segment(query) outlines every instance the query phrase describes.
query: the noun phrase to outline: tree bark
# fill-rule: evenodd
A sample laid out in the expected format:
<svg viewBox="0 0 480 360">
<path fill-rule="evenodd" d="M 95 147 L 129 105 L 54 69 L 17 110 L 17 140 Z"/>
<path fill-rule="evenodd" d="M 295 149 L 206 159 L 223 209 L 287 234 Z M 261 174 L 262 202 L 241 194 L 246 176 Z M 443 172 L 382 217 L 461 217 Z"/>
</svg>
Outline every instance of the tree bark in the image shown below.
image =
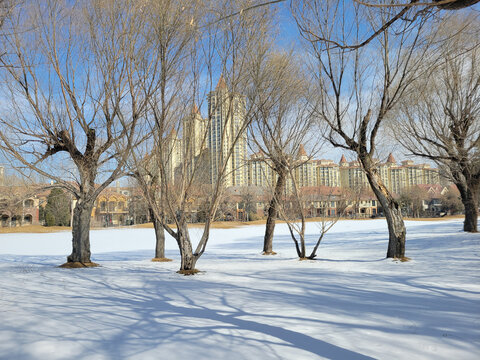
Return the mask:
<svg viewBox="0 0 480 360">
<path fill-rule="evenodd" d="M 468 184 L 461 182 L 456 183 L 456 185 L 459 190 L 462 202 L 464 206 L 465 211 L 464 230 L 466 232 L 478 232 L 478 195 L 479 190 L 480 186 L 480 182 L 473 184 Z"/>
<path fill-rule="evenodd" d="M 158 219 L 154 218 L 154 226 L 156 238 L 155 257 L 156 258 L 165 258 L 165 235 L 163 227 Z"/>
<path fill-rule="evenodd" d="M 264 239 L 263 254 L 266 255 L 272 255 L 276 253 L 273 250 L 273 238 L 276 221 L 278 214 L 279 199 L 280 199 L 283 192 L 284 187 L 286 179 L 286 173 L 281 170 L 278 174 L 273 196 L 270 202 L 269 206 Z"/>
<path fill-rule="evenodd" d="M 156 239 L 155 256 L 156 259 L 164 259 L 165 257 L 165 234 L 163 226 L 160 220 L 155 216 L 154 212 L 150 209 L 150 215 L 152 219 L 154 227 L 155 235 Z"/>
<path fill-rule="evenodd" d="M 370 165 L 370 159 L 364 159 L 360 158 L 368 180 L 375 195 L 382 206 L 387 222 L 389 233 L 389 240 L 386 258 L 397 258 L 401 259 L 405 258 L 406 228 L 403 219 L 400 205 L 392 196 L 383 183 L 375 168 Z"/>
<path fill-rule="evenodd" d="M 91 217 L 94 201 L 79 198 L 74 209 L 72 228 L 72 253 L 67 258 L 67 262 L 70 263 L 75 262 L 85 264 L 91 263 L 90 256 L 91 256 L 90 247 L 90 241 L 89 237 Z"/>
<path fill-rule="evenodd" d="M 179 226 L 177 233 L 177 242 L 179 246 L 181 258 L 181 264 L 180 268 L 179 273 L 188 274 L 192 274 L 196 272 L 195 265 L 196 265 L 197 257 L 193 253 L 191 242 L 189 238 L 188 228 L 185 222 L 184 224 Z"/>
</svg>

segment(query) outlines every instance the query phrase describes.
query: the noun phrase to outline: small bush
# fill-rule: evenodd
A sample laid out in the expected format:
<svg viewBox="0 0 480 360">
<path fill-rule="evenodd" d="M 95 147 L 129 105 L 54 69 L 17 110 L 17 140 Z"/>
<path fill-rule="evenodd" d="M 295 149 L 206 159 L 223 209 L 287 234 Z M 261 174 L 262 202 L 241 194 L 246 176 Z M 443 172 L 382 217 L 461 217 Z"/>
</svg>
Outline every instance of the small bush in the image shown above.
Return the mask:
<svg viewBox="0 0 480 360">
<path fill-rule="evenodd" d="M 255 213 L 251 212 L 249 214 L 249 220 L 252 221 L 256 221 L 261 219 L 261 217 Z"/>
<path fill-rule="evenodd" d="M 45 215 L 45 220 L 46 226 L 55 226 L 55 218 L 53 214 L 49 212 L 48 211 Z"/>
</svg>

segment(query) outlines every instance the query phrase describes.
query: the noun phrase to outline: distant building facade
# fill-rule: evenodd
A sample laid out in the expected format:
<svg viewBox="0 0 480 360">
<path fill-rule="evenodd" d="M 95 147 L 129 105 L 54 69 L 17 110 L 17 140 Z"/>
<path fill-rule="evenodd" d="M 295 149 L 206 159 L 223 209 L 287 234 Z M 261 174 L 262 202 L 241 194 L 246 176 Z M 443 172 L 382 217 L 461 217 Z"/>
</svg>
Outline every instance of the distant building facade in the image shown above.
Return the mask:
<svg viewBox="0 0 480 360">
<path fill-rule="evenodd" d="M 319 160 L 309 159 L 302 147 L 299 153 L 299 158 L 305 161 L 295 171 L 295 178 L 299 187 L 316 187 L 321 186 L 351 188 L 369 188 L 369 183 L 361 164 L 357 161 L 348 162 L 343 154 L 338 165 L 331 160 Z M 395 194 L 399 194 L 417 185 L 440 184 L 440 178 L 438 170 L 430 167 L 428 164 L 416 164 L 411 160 L 405 160 L 401 164 L 397 164 L 391 153 L 385 163 L 378 163 L 377 167 L 381 178 L 387 188 Z M 250 184 L 260 186 L 267 183 L 272 184 L 264 179 L 259 178 L 263 174 L 267 174 L 268 178 L 274 178 L 273 174 L 266 170 L 268 160 L 254 155 L 249 163 L 249 166 L 252 180 Z"/>
<path fill-rule="evenodd" d="M 208 145 L 210 161 L 210 183 L 215 183 L 219 173 L 226 161 L 226 166 L 224 174 L 224 184 L 226 187 L 233 186 L 243 186 L 248 185 L 247 134 L 243 126 L 245 118 L 245 99 L 242 95 L 231 93 L 228 89 L 223 76 L 221 76 L 215 90 L 208 94 L 208 112 L 211 118 L 208 131 Z M 233 151 L 227 161 L 228 153 L 233 144 Z"/>
</svg>

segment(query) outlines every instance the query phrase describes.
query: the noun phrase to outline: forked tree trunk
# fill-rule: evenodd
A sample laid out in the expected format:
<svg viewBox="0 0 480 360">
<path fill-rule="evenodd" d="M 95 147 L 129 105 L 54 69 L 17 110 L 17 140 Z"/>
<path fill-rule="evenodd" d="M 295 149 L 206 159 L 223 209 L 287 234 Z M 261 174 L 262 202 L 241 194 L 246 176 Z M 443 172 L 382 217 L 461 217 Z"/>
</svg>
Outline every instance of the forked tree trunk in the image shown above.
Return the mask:
<svg viewBox="0 0 480 360">
<path fill-rule="evenodd" d="M 195 269 L 197 258 L 193 253 L 192 245 L 189 236 L 187 224 L 183 224 L 177 231 L 177 242 L 180 250 L 181 260 L 181 264 L 179 272 L 188 274 L 189 272 L 194 273 Z"/>
<path fill-rule="evenodd" d="M 289 223 L 287 221 L 287 225 L 292 239 L 295 245 L 296 252 L 299 259 L 304 259 L 306 255 L 306 249 L 305 245 L 304 236 L 300 233 L 298 234 L 300 239 L 301 240 L 297 240 L 293 226 Z"/>
<path fill-rule="evenodd" d="M 480 186 L 480 182 L 469 186 L 464 183 L 460 182 L 456 184 L 456 185 L 459 190 L 461 197 L 462 202 L 464 206 L 465 210 L 464 231 L 467 232 L 478 232 L 478 201 L 478 194 Z"/>
<path fill-rule="evenodd" d="M 306 249 L 305 240 L 303 235 L 299 234 L 299 241 L 297 241 L 294 237 L 294 240 L 296 248 L 297 255 L 299 258 L 300 259 L 306 259 Z"/>
<path fill-rule="evenodd" d="M 72 253 L 67 258 L 67 262 L 70 263 L 74 262 L 77 263 L 87 264 L 91 263 L 90 256 L 91 256 L 90 247 L 90 241 L 89 237 L 91 217 L 94 201 L 79 198 L 74 209 L 72 223 Z"/>
<path fill-rule="evenodd" d="M 304 235 L 301 235 L 300 238 L 301 257 L 304 258 L 306 257 L 306 248 L 305 239 Z"/>
<path fill-rule="evenodd" d="M 369 159 L 365 160 L 360 159 L 362 162 L 368 180 L 375 195 L 382 206 L 388 224 L 389 236 L 389 240 L 386 258 L 397 258 L 401 259 L 405 258 L 406 228 L 403 219 L 400 205 L 392 196 L 386 187 L 375 169 L 371 166 L 369 166 L 370 162 Z"/>
<path fill-rule="evenodd" d="M 279 172 L 277 178 L 277 182 L 274 190 L 274 194 L 269 204 L 268 214 L 266 222 L 266 227 L 264 239 L 263 254 L 266 255 L 270 255 L 275 254 L 273 250 L 273 238 L 276 221 L 278 214 L 279 199 L 280 199 L 283 192 L 284 187 L 286 179 L 286 172 Z"/>
</svg>

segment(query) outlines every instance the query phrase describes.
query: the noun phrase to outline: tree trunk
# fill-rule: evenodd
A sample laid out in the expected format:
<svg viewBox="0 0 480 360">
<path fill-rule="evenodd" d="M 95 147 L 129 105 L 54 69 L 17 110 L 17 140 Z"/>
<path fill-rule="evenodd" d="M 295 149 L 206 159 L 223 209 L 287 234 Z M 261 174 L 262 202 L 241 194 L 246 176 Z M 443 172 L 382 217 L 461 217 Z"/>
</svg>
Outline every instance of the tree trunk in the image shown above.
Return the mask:
<svg viewBox="0 0 480 360">
<path fill-rule="evenodd" d="M 190 275 L 196 273 L 197 271 L 195 268 L 197 257 L 193 253 L 192 245 L 189 237 L 188 228 L 186 224 L 182 224 L 184 225 L 179 226 L 177 233 L 177 242 L 179 246 L 181 258 L 181 264 L 179 272 L 186 275 Z"/>
<path fill-rule="evenodd" d="M 266 255 L 274 255 L 275 253 L 273 250 L 273 238 L 276 220 L 278 216 L 278 212 L 279 200 L 281 197 L 284 187 L 286 179 L 286 173 L 282 171 L 283 172 L 278 172 L 277 182 L 274 190 L 274 194 L 270 202 L 269 206 L 264 239 L 263 254 Z"/>
<path fill-rule="evenodd" d="M 403 219 L 400 205 L 392 196 L 386 187 L 375 169 L 371 166 L 369 166 L 370 162 L 369 159 L 361 159 L 367 178 L 374 193 L 382 206 L 387 221 L 389 233 L 389 240 L 387 253 L 386 257 L 404 259 L 405 257 L 406 229 Z"/>
<path fill-rule="evenodd" d="M 389 205 L 384 205 L 384 210 L 387 221 L 389 232 L 389 240 L 387 254 L 386 258 L 397 258 L 401 259 L 405 258 L 406 229 L 404 223 L 400 208 L 395 200 L 390 196 L 383 200 Z M 382 199 L 377 195 L 378 200 L 382 203 Z"/>
<path fill-rule="evenodd" d="M 163 226 L 161 222 L 155 215 L 152 209 L 150 209 L 150 215 L 152 219 L 154 227 L 155 234 L 156 240 L 155 255 L 155 259 L 165 259 L 165 234 Z"/>
<path fill-rule="evenodd" d="M 305 258 L 306 256 L 306 249 L 305 238 L 303 234 L 301 235 L 300 236 L 301 253 L 301 258 Z"/>
<path fill-rule="evenodd" d="M 164 259 L 165 257 L 165 235 L 163 227 L 158 219 L 154 218 L 153 222 L 155 231 L 156 241 L 155 254 L 155 258 L 160 259 Z"/>
<path fill-rule="evenodd" d="M 317 256 L 316 253 L 321 242 L 325 234 L 328 229 L 325 232 L 323 225 L 322 227 L 322 231 L 317 242 L 314 247 L 309 257 L 308 258 L 312 260 Z"/>
<path fill-rule="evenodd" d="M 480 185 L 480 182 L 476 184 L 472 184 L 469 186 L 465 183 L 459 181 L 456 185 L 459 190 L 461 197 L 462 202 L 464 206 L 465 210 L 464 231 L 467 232 L 478 232 L 478 226 L 477 228 L 478 218 L 478 193 Z"/>
<path fill-rule="evenodd" d="M 67 263 L 79 263 L 88 266 L 92 264 L 90 258 L 91 254 L 90 249 L 90 241 L 89 236 L 91 217 L 94 201 L 84 199 L 80 198 L 77 202 L 73 212 L 72 235 L 72 253 L 67 258 Z"/>
</svg>

